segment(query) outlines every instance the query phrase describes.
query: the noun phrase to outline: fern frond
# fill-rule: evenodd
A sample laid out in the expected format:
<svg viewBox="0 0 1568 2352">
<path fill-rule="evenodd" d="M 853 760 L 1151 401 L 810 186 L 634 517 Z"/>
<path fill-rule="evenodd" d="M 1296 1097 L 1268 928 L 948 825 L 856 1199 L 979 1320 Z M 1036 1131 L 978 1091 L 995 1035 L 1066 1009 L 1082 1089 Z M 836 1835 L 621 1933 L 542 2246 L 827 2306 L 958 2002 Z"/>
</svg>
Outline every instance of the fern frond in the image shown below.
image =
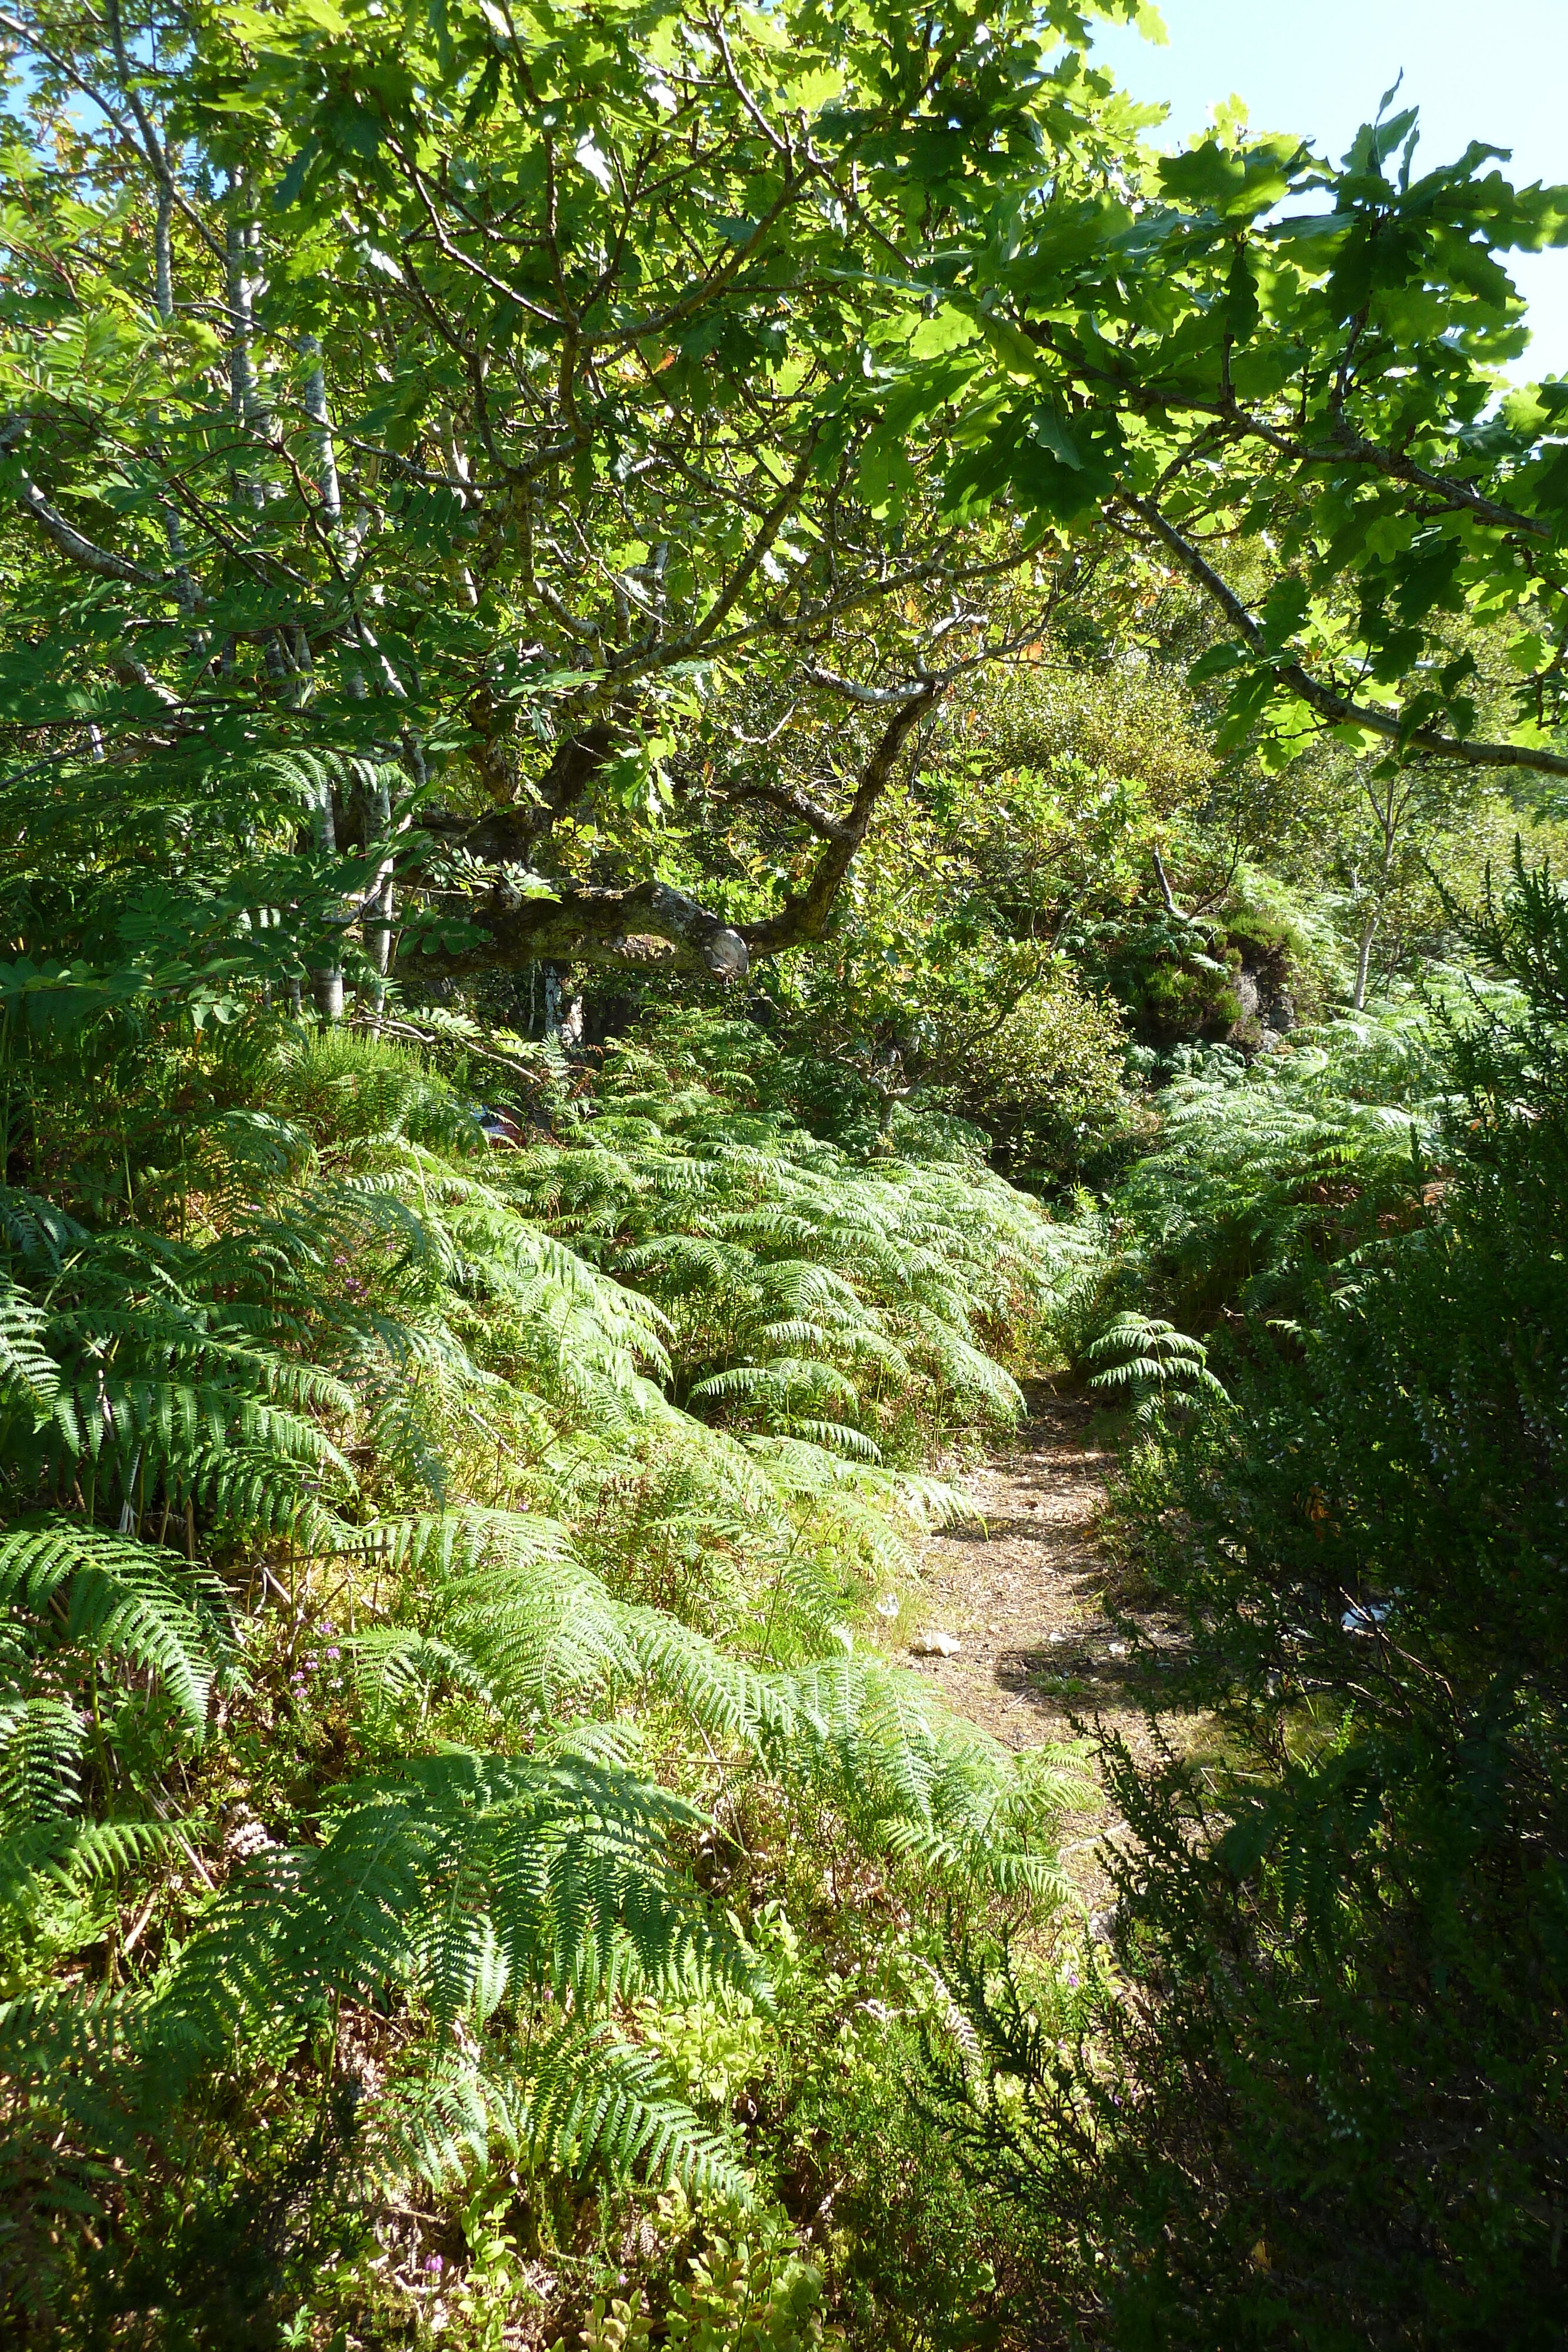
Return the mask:
<svg viewBox="0 0 1568 2352">
<path fill-rule="evenodd" d="M 13 1401 L 31 1409 L 37 1423 L 46 1421 L 60 1384 L 60 1368 L 43 1342 L 49 1320 L 47 1310 L 4 1276 L 0 1276 L 0 1409 Z"/>
<path fill-rule="evenodd" d="M 417 1986 L 444 2015 L 497 1999 L 507 1978 L 583 2002 L 612 1999 L 622 1985 L 736 1983 L 757 1989 L 756 1965 L 732 1937 L 707 1927 L 681 1885 L 663 1843 L 670 1827 L 696 1824 L 702 1816 L 665 1790 L 580 1758 L 507 1758 L 456 1749 L 406 1760 L 398 1773 L 344 1793 L 320 1846 L 263 1852 L 240 1871 L 203 1929 L 185 1948 L 159 2006 L 160 2029 L 194 2051 L 217 2052 L 231 2032 L 267 2025 L 298 2033 L 327 2000 L 362 2000 L 392 1982 Z"/>
<path fill-rule="evenodd" d="M 752 2201 L 749 2178 L 723 2137 L 699 2123 L 687 2105 L 674 2095 L 662 2063 L 653 2052 L 619 2042 L 585 2044 L 579 2037 L 564 2035 L 537 2053 L 530 2070 L 527 2112 L 528 2146 L 534 2161 L 577 2172 L 597 2159 L 623 2176 L 637 2168 L 652 2185 L 662 2187 L 677 2179 L 692 2197 L 727 2198 L 745 2208 Z"/>
<path fill-rule="evenodd" d="M 0 1596 L 38 1612 L 57 1594 L 64 1594 L 66 1635 L 87 1647 L 156 1673 L 198 1739 L 204 1727 L 224 1607 L 222 1588 L 168 1551 L 62 1517 L 53 1516 L 0 1534 Z"/>
<path fill-rule="evenodd" d="M 443 2053 L 394 2081 L 368 2124 L 377 2169 L 392 2179 L 421 2179 L 435 2188 L 446 2188 L 502 2147 L 513 2160 L 572 2178 L 601 2166 L 615 2179 L 639 2176 L 657 2189 L 677 2179 L 693 2199 L 723 2198 L 745 2209 L 752 2200 L 750 2178 L 723 2136 L 704 2126 L 677 2094 L 655 2052 L 565 2023 L 531 2042 L 525 2057 L 506 2066 Z"/>
<path fill-rule="evenodd" d="M 40 1825 L 48 1824 L 39 1853 L 53 1851 L 49 1844 L 60 1817 L 73 1812 L 78 1803 L 85 1727 L 81 1712 L 63 1699 L 45 1693 L 0 1698 L 0 1821 L 9 1828 L 20 1823 L 26 1837 Z"/>
</svg>

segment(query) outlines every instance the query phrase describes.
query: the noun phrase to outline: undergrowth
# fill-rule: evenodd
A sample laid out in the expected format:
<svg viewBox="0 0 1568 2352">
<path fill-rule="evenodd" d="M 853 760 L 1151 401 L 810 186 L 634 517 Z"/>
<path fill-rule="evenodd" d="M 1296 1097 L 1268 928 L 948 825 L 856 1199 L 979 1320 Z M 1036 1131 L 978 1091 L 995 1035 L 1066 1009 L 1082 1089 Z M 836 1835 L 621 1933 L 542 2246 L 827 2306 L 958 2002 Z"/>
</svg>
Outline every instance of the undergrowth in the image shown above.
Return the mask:
<svg viewBox="0 0 1568 2352">
<path fill-rule="evenodd" d="M 968 2037 L 930 2036 L 935 2101 L 966 2145 L 974 2174 L 1030 2221 L 1052 2289 L 1040 2318 L 1089 2344 L 1554 2346 L 1568 2322 L 1560 2247 L 1568 2202 L 1562 2127 L 1568 1955 L 1568 1685 L 1564 1685 L 1568 1306 L 1564 1279 L 1568 896 L 1518 858 L 1510 891 L 1470 927 L 1471 948 L 1494 982 L 1432 1007 L 1415 1094 L 1397 1063 L 1382 1118 L 1364 1118 L 1347 1081 L 1381 1037 L 1360 1029 L 1306 1066 L 1212 1076 L 1175 1090 L 1164 1142 L 1123 1196 L 1150 1266 L 1186 1297 L 1227 1301 L 1210 1355 L 1220 1379 L 1152 1401 L 1123 1454 L 1110 1532 L 1126 1574 L 1182 1635 L 1164 1654 L 1167 1696 L 1208 1727 L 1146 1767 L 1115 1738 L 1102 1749 L 1111 1798 L 1133 1836 L 1106 1853 L 1115 1898 L 1076 1992 L 1027 1953 L 956 1937 L 951 1964 Z"/>
<path fill-rule="evenodd" d="M 1052 1825 L 1077 1786 L 1068 1756 L 1011 1757 L 942 1712 L 856 1631 L 908 1590 L 914 1537 L 953 1507 L 954 1489 L 919 1466 L 1017 1412 L 1018 1391 L 989 1349 L 1023 1350 L 1056 1262 L 1043 1220 L 975 1163 L 854 1159 L 707 1079 L 654 1083 L 677 1038 L 623 1051 L 586 1097 L 547 1055 L 512 1054 L 509 1138 L 486 1144 L 459 1022 L 430 1049 L 303 1023 L 260 1005 L 226 1029 L 13 1021 L 9 1080 L 27 1107 L 3 1191 L 4 1696 L 0 1702 L 0 1901 L 5 1927 L 4 2308 L 19 2340 L 142 2344 L 402 2341 L 440 2323 L 457 2341 L 614 2340 L 625 2231 L 652 2238 L 625 2320 L 695 2344 L 766 2274 L 767 2344 L 817 2341 L 826 2308 L 926 2343 L 935 2252 L 877 2253 L 877 2200 L 910 2195 L 862 2155 L 848 2074 L 908 2139 L 909 2020 L 936 1998 L 921 1950 L 934 1899 L 980 1912 L 1055 1900 Z M 829 2223 L 822 2136 L 868 2170 L 861 2221 Z M 917 2159 L 960 2215 L 950 2156 Z"/>
</svg>

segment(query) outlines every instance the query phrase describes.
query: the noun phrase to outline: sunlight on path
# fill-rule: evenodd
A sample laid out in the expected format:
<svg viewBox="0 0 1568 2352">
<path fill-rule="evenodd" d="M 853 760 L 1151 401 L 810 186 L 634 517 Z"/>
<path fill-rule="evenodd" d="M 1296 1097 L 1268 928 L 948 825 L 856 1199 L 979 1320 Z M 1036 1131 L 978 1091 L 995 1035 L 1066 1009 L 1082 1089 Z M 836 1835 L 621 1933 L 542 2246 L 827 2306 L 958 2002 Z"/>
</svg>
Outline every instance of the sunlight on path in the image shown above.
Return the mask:
<svg viewBox="0 0 1568 2352">
<path fill-rule="evenodd" d="M 1157 1682 L 1111 1623 L 1102 1602 L 1106 1567 L 1093 1533 L 1112 1456 L 1091 1442 L 1092 1407 L 1029 1383 L 1030 1419 L 1019 1435 L 971 1483 L 984 1519 L 957 1525 L 928 1539 L 923 1560 L 923 1590 L 910 1600 L 901 1629 L 908 1642 L 931 1630 L 955 1635 L 960 1646 L 953 1656 L 907 1654 L 904 1664 L 935 1681 L 950 1709 L 1016 1749 L 1074 1738 L 1073 1717 L 1086 1729 L 1120 1733 L 1141 1762 L 1153 1762 L 1156 1749 L 1147 1706 L 1153 1701 L 1159 1732 L 1173 1747 L 1184 1746 L 1196 1727 L 1194 1719 L 1159 1710 Z M 1088 1895 L 1100 1881 L 1092 1849 L 1120 1827 L 1104 1806 L 1088 1810 L 1071 1823 L 1064 1857 Z M 1145 1638 L 1170 1651 L 1177 1626 L 1158 1612 L 1134 1612 Z"/>
</svg>

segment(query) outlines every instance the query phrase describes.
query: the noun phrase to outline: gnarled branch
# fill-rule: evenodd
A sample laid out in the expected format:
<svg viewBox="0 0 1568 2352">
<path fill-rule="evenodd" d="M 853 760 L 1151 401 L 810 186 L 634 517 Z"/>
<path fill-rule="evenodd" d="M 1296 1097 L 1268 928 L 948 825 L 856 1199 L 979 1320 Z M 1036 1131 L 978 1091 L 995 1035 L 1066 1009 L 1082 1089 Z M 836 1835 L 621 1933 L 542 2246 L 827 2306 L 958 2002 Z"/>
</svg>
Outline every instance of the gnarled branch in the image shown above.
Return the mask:
<svg viewBox="0 0 1568 2352">
<path fill-rule="evenodd" d="M 657 880 L 621 889 L 552 881 L 548 895 L 531 895 L 506 873 L 486 891 L 453 911 L 454 937 L 433 937 L 404 950 L 403 961 L 423 976 L 455 977 L 544 960 L 619 968 L 706 972 L 729 983 L 745 978 L 754 959 L 778 954 L 822 935 L 845 877 L 910 735 L 944 690 L 936 680 L 922 687 L 893 713 L 862 771 L 848 814 L 835 821 L 810 881 L 772 917 L 733 927 L 680 889 Z M 540 809 L 520 804 L 497 810 L 472 824 L 435 814 L 423 819 L 426 828 L 459 841 L 469 853 L 491 862 L 522 864 L 539 829 Z M 579 795 L 613 747 L 611 730 L 598 727 L 561 743 L 540 788 L 552 807 Z"/>
<path fill-rule="evenodd" d="M 727 797 L 735 803 L 749 800 L 762 801 L 794 817 L 820 837 L 833 843 L 842 840 L 845 823 L 806 794 L 788 785 L 774 781 L 754 780 L 736 788 Z"/>
<path fill-rule="evenodd" d="M 850 810 L 825 847 L 805 888 L 790 896 L 777 916 L 738 928 L 752 957 L 775 954 L 822 935 L 844 877 L 869 829 L 873 814 L 893 778 L 900 754 L 915 729 L 940 698 L 943 686 L 935 679 L 922 687 L 893 713 L 863 770 Z"/>
<path fill-rule="evenodd" d="M 471 936 L 417 945 L 402 959 L 423 976 L 459 977 L 491 969 L 516 969 L 536 960 L 627 968 L 707 973 L 727 982 L 745 978 L 750 960 L 742 935 L 684 892 L 655 879 L 622 890 L 562 883 L 549 897 L 528 896 L 505 877 L 488 891 L 465 904 L 455 919 Z"/>
</svg>

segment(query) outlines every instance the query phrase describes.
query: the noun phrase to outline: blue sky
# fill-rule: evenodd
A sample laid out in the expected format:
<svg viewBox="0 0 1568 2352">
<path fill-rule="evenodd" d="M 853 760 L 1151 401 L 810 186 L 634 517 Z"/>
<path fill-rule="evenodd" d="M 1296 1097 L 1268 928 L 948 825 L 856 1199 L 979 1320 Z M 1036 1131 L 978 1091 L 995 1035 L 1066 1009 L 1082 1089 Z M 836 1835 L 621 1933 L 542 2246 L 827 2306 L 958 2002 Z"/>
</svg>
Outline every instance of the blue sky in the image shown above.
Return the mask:
<svg viewBox="0 0 1568 2352">
<path fill-rule="evenodd" d="M 1124 27 L 1098 26 L 1094 50 L 1129 93 L 1145 101 L 1170 101 L 1171 111 L 1159 142 L 1177 146 L 1206 125 L 1211 105 L 1235 93 L 1245 100 L 1254 130 L 1296 131 L 1338 157 L 1402 68 L 1405 78 L 1397 104 L 1420 106 L 1422 132 L 1416 168 L 1453 159 L 1473 137 L 1514 151 L 1509 173 L 1517 184 L 1568 181 L 1568 0 L 1158 0 L 1170 44 L 1157 48 Z M 1515 256 L 1510 267 L 1531 308 L 1532 343 L 1520 375 L 1568 374 L 1568 252 L 1567 248 L 1539 256 Z"/>
</svg>

